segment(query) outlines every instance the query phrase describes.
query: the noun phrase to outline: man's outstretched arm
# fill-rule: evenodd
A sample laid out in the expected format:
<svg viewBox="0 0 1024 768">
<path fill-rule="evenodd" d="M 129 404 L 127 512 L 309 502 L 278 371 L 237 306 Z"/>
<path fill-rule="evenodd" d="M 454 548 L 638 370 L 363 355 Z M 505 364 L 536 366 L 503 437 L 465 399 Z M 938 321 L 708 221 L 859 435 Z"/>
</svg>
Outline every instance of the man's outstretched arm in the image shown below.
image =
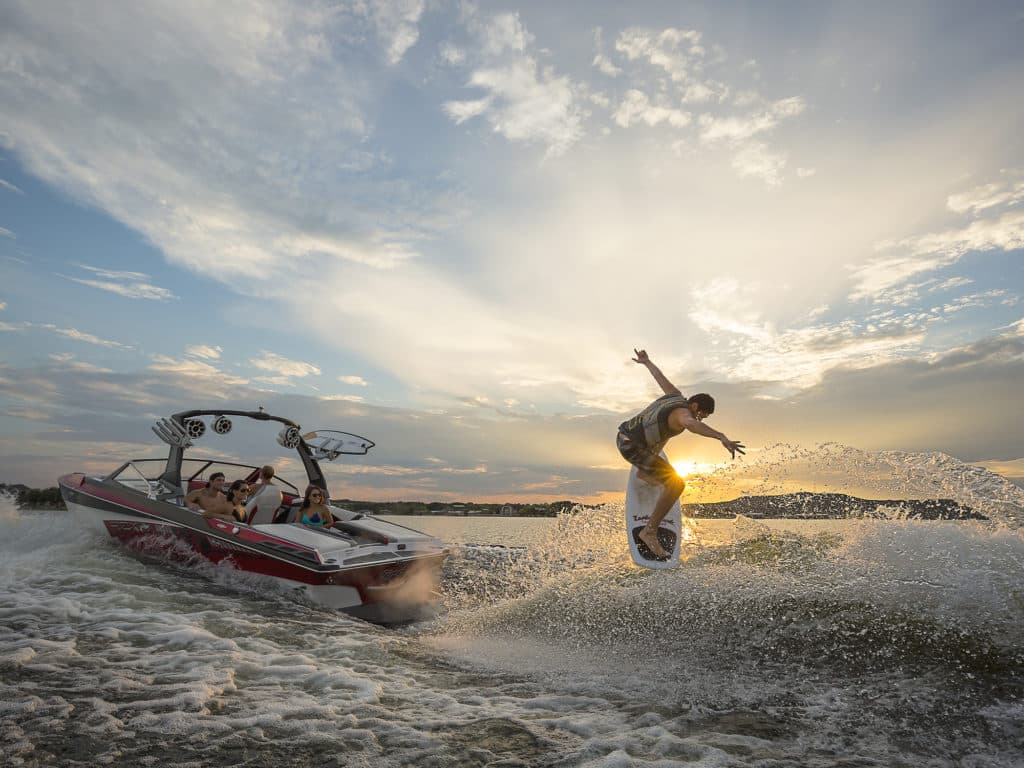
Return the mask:
<svg viewBox="0 0 1024 768">
<path fill-rule="evenodd" d="M 667 379 L 657 366 L 650 360 L 648 355 L 645 350 L 640 350 L 634 349 L 636 356 L 632 359 L 639 364 L 646 366 L 649 371 L 666 395 L 680 395 L 681 393 L 679 389 Z"/>
<path fill-rule="evenodd" d="M 678 409 L 671 415 L 680 414 L 683 426 L 688 430 L 695 434 L 719 440 L 734 459 L 737 452 L 743 456 L 745 453 L 745 446 L 739 441 L 730 440 L 725 434 L 718 431 L 700 421 L 692 416 L 689 412 L 684 409 Z"/>
</svg>

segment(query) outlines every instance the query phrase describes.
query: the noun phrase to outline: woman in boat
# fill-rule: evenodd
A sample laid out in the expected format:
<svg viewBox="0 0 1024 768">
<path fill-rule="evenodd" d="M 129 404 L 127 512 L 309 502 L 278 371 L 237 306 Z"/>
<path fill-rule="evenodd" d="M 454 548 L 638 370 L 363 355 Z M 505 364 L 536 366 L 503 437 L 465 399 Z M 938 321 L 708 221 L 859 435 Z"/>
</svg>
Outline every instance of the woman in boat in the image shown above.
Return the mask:
<svg viewBox="0 0 1024 768">
<path fill-rule="evenodd" d="M 299 511 L 300 522 L 308 526 L 329 528 L 333 526 L 335 522 L 333 515 L 327 505 L 324 490 L 317 486 L 311 485 L 306 488 L 303 502 Z"/>
<path fill-rule="evenodd" d="M 231 485 L 226 495 L 227 500 L 231 507 L 231 514 L 234 519 L 239 522 L 245 522 L 246 516 L 245 503 L 251 490 L 246 480 L 235 480 Z"/>
</svg>

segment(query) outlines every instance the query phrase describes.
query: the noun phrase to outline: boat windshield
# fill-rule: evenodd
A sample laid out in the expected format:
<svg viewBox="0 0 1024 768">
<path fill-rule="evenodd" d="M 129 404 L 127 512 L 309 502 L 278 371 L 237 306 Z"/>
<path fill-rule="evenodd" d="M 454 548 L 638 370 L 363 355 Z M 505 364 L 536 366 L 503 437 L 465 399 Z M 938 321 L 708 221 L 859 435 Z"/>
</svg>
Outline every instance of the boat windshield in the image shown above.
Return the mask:
<svg viewBox="0 0 1024 768">
<path fill-rule="evenodd" d="M 182 493 L 187 493 L 189 484 L 195 481 L 205 482 L 210 475 L 217 472 L 223 472 L 229 483 L 236 479 L 243 479 L 254 484 L 259 476 L 260 466 L 214 459 L 190 458 L 182 460 Z M 127 487 L 148 494 L 167 490 L 160 487 L 160 480 L 166 459 L 138 459 L 127 462 L 106 478 L 115 481 Z M 302 495 L 296 485 L 279 476 L 275 476 L 274 483 L 283 486 L 282 490 L 286 493 Z"/>
</svg>

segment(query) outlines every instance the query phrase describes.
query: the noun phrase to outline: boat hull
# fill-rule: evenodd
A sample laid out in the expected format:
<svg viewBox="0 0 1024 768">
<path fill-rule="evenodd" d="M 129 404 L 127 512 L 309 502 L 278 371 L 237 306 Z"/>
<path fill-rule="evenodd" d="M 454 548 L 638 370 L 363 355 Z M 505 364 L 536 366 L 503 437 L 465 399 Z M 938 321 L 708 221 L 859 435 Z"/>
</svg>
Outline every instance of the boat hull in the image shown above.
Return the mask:
<svg viewBox="0 0 1024 768">
<path fill-rule="evenodd" d="M 419 552 L 359 567 L 324 565 L 316 552 L 251 527 L 203 518 L 175 507 L 161 514 L 164 503 L 152 500 L 140 493 L 119 493 L 82 474 L 62 476 L 59 484 L 68 510 L 90 528 L 103 532 L 138 554 L 188 565 L 197 559 L 271 579 L 308 602 L 379 623 L 403 623 L 433 616 L 446 551 Z"/>
</svg>

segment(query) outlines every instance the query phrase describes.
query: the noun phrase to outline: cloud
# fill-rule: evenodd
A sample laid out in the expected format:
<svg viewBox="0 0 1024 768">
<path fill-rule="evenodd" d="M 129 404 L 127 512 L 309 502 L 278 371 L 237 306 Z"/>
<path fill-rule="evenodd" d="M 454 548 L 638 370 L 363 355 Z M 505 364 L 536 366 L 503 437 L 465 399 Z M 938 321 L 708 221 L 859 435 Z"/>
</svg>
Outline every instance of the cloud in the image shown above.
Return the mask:
<svg viewBox="0 0 1024 768">
<path fill-rule="evenodd" d="M 4 311 L 7 309 L 7 305 L 5 301 L 0 301 L 0 311 Z"/>
<path fill-rule="evenodd" d="M 450 42 L 443 42 L 439 48 L 439 54 L 443 62 L 448 65 L 453 66 L 461 65 L 466 60 L 466 52 L 461 48 Z"/>
<path fill-rule="evenodd" d="M 42 410 L 29 408 L 21 408 L 19 409 L 10 409 L 4 412 L 5 416 L 22 419 L 30 421 L 44 422 L 50 420 L 50 414 Z"/>
<path fill-rule="evenodd" d="M 15 185 L 1 178 L 0 179 L 0 187 L 8 190 L 20 195 L 24 195 L 23 191 Z"/>
<path fill-rule="evenodd" d="M 996 207 L 1007 207 L 1019 204 L 1024 200 L 1024 181 L 1007 179 L 978 186 L 966 192 L 950 195 L 947 200 L 948 209 L 958 213 L 971 213 L 975 214 Z"/>
<path fill-rule="evenodd" d="M 601 27 L 597 27 L 593 31 L 595 54 L 591 64 L 604 74 L 610 77 L 616 77 L 623 71 L 618 67 L 603 53 L 603 44 L 602 40 L 603 34 Z"/>
<path fill-rule="evenodd" d="M 668 28 L 658 32 L 642 28 L 631 28 L 623 31 L 616 40 L 615 49 L 629 60 L 646 59 L 650 64 L 663 70 L 676 82 L 687 82 L 695 71 L 699 71 L 705 51 L 701 43 L 701 34 L 694 30 Z"/>
<path fill-rule="evenodd" d="M 341 394 L 333 394 L 329 395 L 323 395 L 319 398 L 325 401 L 335 401 L 357 403 L 365 402 L 365 398 L 357 395 Z"/>
<path fill-rule="evenodd" d="M 557 156 L 563 153 L 582 136 L 582 115 L 576 104 L 569 78 L 556 75 L 551 67 L 541 67 L 533 57 L 524 56 L 506 65 L 478 69 L 473 72 L 467 86 L 489 92 L 487 97 L 468 101 L 451 101 L 444 104 L 445 111 L 458 123 L 480 116 L 484 117 L 495 132 L 514 142 L 539 143 L 546 145 L 548 156 Z"/>
<path fill-rule="evenodd" d="M 696 325 L 714 340 L 725 341 L 727 354 L 720 357 L 713 354 L 705 357 L 705 365 L 733 380 L 772 382 L 793 391 L 816 386 L 830 370 L 843 368 L 867 368 L 916 353 L 923 342 L 928 324 L 937 320 L 936 316 L 924 313 L 867 320 L 848 319 L 830 323 L 780 330 L 762 319 L 755 307 L 756 287 L 740 285 L 736 280 L 719 279 L 696 286 L 691 289 L 690 316 Z"/>
<path fill-rule="evenodd" d="M 271 372 L 284 379 L 299 378 L 304 378 L 311 375 L 319 376 L 321 372 L 319 368 L 309 363 L 294 361 L 271 352 L 263 351 L 260 357 L 249 359 L 249 364 L 258 369 Z"/>
<path fill-rule="evenodd" d="M 807 106 L 801 97 L 789 97 L 777 101 L 769 105 L 764 109 L 743 116 L 718 117 L 708 114 L 701 115 L 699 121 L 701 142 L 712 143 L 722 141 L 741 142 L 773 129 L 783 120 L 801 114 Z"/>
<path fill-rule="evenodd" d="M 876 258 L 853 270 L 854 287 L 849 298 L 854 301 L 870 299 L 876 302 L 888 301 L 893 291 L 914 276 L 953 265 L 965 254 L 971 252 L 1010 251 L 1024 248 L 1024 211 L 1010 210 L 994 218 L 975 220 L 966 226 L 879 244 L 878 251 L 890 251 L 895 255 Z"/>
<path fill-rule="evenodd" d="M 115 341 L 101 338 L 93 334 L 81 331 L 74 328 L 64 328 L 48 323 L 46 324 L 33 324 L 37 327 L 42 328 L 69 339 L 107 348 L 128 349 L 132 349 L 131 346 Z"/>
<path fill-rule="evenodd" d="M 16 239 L 16 236 L 14 232 L 4 227 L 0 227 L 0 237 L 5 237 L 13 239 Z"/>
<path fill-rule="evenodd" d="M 732 166 L 741 178 L 757 178 L 771 186 L 777 186 L 782 183 L 782 174 L 787 162 L 787 157 L 785 153 L 771 151 L 767 146 L 761 143 L 752 143 L 738 150 L 733 159 Z"/>
<path fill-rule="evenodd" d="M 241 15 L 231 3 L 207 9 L 177 4 L 173 10 L 136 2 L 129 8 L 97 7 L 84 30 L 72 14 L 53 14 L 26 0 L 9 6 L 0 42 L 14 64 L 0 83 L 0 102 L 9 118 L 0 141 L 35 175 L 140 232 L 176 263 L 229 284 L 240 274 L 255 283 L 281 265 L 300 270 L 326 257 L 387 266 L 411 253 L 435 207 L 428 199 L 371 172 L 387 162 L 385 153 L 366 149 L 370 132 L 368 71 L 378 54 L 378 30 L 395 25 L 382 54 L 393 61 L 411 42 L 412 18 L 419 18 L 420 2 L 356 6 L 252 0 Z M 391 210 L 385 226 L 376 209 L 386 201 Z M 81 130 L 102 123 L 104 131 Z"/>
<path fill-rule="evenodd" d="M 591 65 L 597 68 L 603 73 L 611 77 L 615 77 L 621 74 L 622 70 L 614 65 L 608 57 L 603 54 L 599 53 L 595 55 Z"/>
<path fill-rule="evenodd" d="M 487 16 L 473 14 L 468 17 L 469 21 L 468 26 L 471 31 L 475 32 L 482 44 L 482 51 L 484 55 L 494 57 L 509 51 L 514 52 L 523 52 L 532 42 L 534 38 L 524 27 L 518 13 L 505 12 Z"/>
<path fill-rule="evenodd" d="M 343 383 L 355 386 L 360 386 L 364 387 L 368 386 L 368 382 L 360 376 L 356 375 L 342 375 L 337 378 Z"/>
<path fill-rule="evenodd" d="M 87 265 L 80 265 L 82 269 L 90 271 L 108 280 L 99 280 L 84 278 L 66 277 L 74 282 L 114 293 L 127 298 L 164 301 L 177 298 L 173 293 L 166 289 L 154 285 L 148 282 L 149 276 L 144 273 L 108 270 Z"/>
<path fill-rule="evenodd" d="M 630 89 L 626 94 L 622 102 L 612 117 L 620 127 L 628 127 L 632 124 L 641 122 L 652 127 L 664 122 L 675 127 L 684 127 L 690 123 L 691 115 L 687 112 L 665 106 L 652 104 L 644 93 L 638 90 Z"/>
<path fill-rule="evenodd" d="M 183 359 L 179 360 L 163 355 L 154 355 L 152 363 L 148 366 L 148 370 L 156 372 L 170 374 L 209 381 L 225 387 L 237 387 L 247 385 L 247 380 L 227 373 L 211 364 L 192 359 Z"/>
<path fill-rule="evenodd" d="M 481 99 L 461 101 L 452 101 L 446 102 L 443 106 L 444 110 L 452 119 L 456 124 L 460 124 L 467 120 L 476 117 L 485 113 L 493 101 L 493 97 L 486 97 Z"/>
<path fill-rule="evenodd" d="M 379 37 L 384 44 L 386 60 L 391 65 L 398 64 L 409 49 L 414 46 L 419 37 L 418 24 L 425 8 L 424 0 L 374 0 L 374 2 L 362 7 L 369 15 Z"/>
<path fill-rule="evenodd" d="M 577 88 L 567 76 L 557 74 L 553 66 L 541 64 L 537 56 L 528 52 L 535 38 L 526 29 L 517 13 L 482 14 L 474 5 L 463 6 L 464 23 L 477 42 L 473 53 L 474 67 L 466 84 L 467 88 L 487 92 L 484 97 L 448 100 L 442 106 L 446 113 L 457 125 L 482 116 L 494 132 L 513 142 L 543 144 L 546 148 L 545 157 L 559 156 L 583 136 L 583 113 L 577 103 Z"/>
<path fill-rule="evenodd" d="M 203 358 L 201 359 L 215 360 L 220 358 L 223 351 L 222 347 L 211 345 L 199 344 L 201 345 L 191 345 L 185 348 L 185 352 L 188 356 Z"/>
</svg>

